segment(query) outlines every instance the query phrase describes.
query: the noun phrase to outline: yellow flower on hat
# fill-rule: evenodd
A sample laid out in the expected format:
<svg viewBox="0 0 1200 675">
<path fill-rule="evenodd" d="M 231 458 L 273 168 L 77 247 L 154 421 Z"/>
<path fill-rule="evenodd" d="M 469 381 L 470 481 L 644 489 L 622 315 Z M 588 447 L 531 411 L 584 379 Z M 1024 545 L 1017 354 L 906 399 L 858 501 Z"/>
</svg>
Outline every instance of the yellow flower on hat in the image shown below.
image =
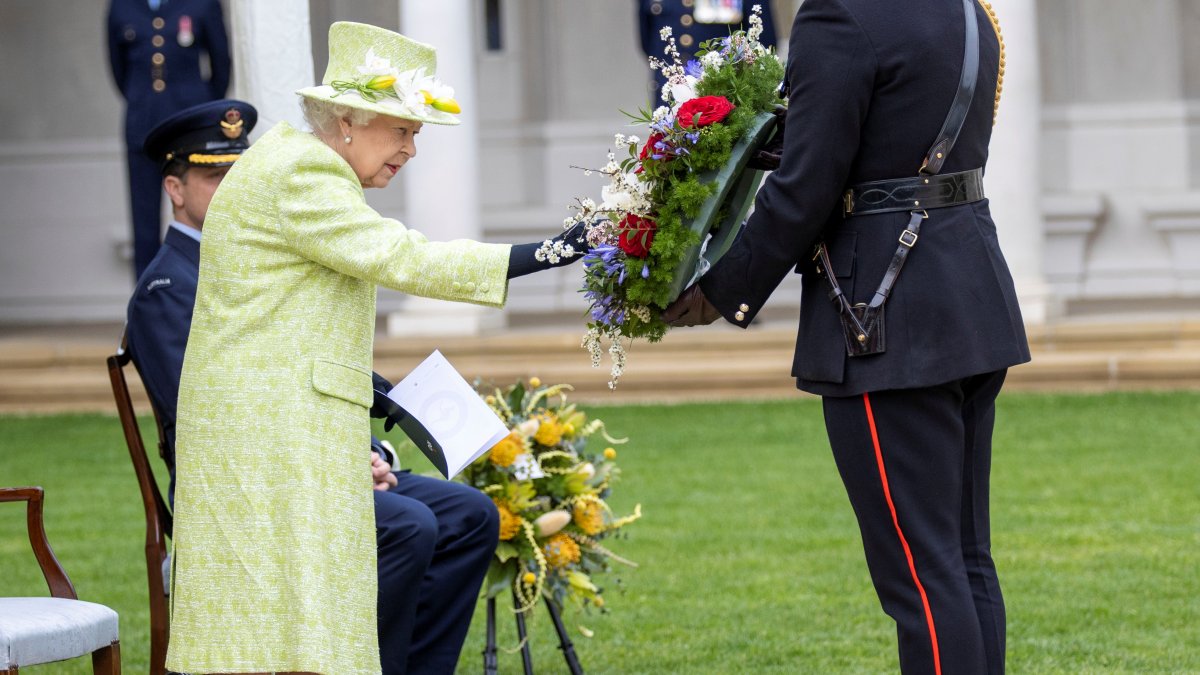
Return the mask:
<svg viewBox="0 0 1200 675">
<path fill-rule="evenodd" d="M 422 92 L 425 98 L 425 103 L 437 110 L 453 114 L 459 114 L 461 111 L 461 107 L 455 99 L 450 96 L 438 97 L 429 91 L 423 90 Z"/>
<path fill-rule="evenodd" d="M 394 84 L 396 80 L 396 76 L 388 74 L 389 75 L 378 75 L 369 80 L 365 85 L 368 89 L 377 90 L 385 90 L 391 88 Z"/>
</svg>

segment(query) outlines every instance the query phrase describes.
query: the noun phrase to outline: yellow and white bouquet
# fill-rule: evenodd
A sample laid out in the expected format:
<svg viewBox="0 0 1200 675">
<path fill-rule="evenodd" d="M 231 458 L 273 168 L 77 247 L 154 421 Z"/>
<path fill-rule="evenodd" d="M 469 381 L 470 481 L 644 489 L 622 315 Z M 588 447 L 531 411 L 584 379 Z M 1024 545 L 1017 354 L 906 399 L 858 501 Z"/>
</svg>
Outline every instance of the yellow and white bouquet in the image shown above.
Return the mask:
<svg viewBox="0 0 1200 675">
<path fill-rule="evenodd" d="M 612 561 L 635 566 L 600 543 L 641 516 L 640 503 L 629 516 L 616 517 L 606 501 L 619 474 L 614 445 L 625 442 L 608 436 L 602 421 L 593 419 L 566 400 L 570 385 L 543 386 L 537 378 L 481 394 L 511 432 L 460 474 L 460 480 L 483 491 L 495 502 L 500 514 L 500 541 L 484 586 L 490 598 L 512 589 L 519 613 L 529 611 L 543 595 L 560 608 L 568 601 L 580 608 L 604 608 L 604 597 L 594 577 L 609 571 Z M 595 435 L 607 442 L 598 451 L 589 447 L 589 439 Z"/>
</svg>

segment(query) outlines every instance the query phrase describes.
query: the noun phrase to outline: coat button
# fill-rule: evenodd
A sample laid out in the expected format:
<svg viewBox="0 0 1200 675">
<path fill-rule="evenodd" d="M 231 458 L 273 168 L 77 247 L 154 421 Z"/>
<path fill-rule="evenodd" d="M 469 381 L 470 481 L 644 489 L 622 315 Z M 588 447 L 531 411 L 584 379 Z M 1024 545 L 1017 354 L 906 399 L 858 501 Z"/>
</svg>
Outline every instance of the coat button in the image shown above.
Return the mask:
<svg viewBox="0 0 1200 675">
<path fill-rule="evenodd" d="M 651 14 L 656 16 L 662 14 L 662 5 L 656 2 L 651 5 L 650 10 Z"/>
<path fill-rule="evenodd" d="M 476 288 L 476 284 L 473 282 L 468 282 L 466 285 L 466 290 L 469 292 L 475 292 Z"/>
<path fill-rule="evenodd" d="M 694 4 L 694 0 L 682 0 L 682 5 L 685 7 L 691 8 Z"/>
<path fill-rule="evenodd" d="M 161 30 L 165 24 L 164 20 L 160 17 L 155 17 L 152 22 L 152 25 L 155 30 Z"/>
<path fill-rule="evenodd" d="M 691 26 L 694 21 L 692 15 L 688 14 L 683 14 L 680 19 L 680 23 L 684 26 Z"/>
<path fill-rule="evenodd" d="M 160 79 L 157 79 L 153 81 L 152 87 L 155 92 L 161 92 L 165 90 L 166 84 L 164 80 Z"/>
<path fill-rule="evenodd" d="M 489 291 L 490 289 L 490 285 L 488 284 L 481 284 L 479 287 L 479 291 L 485 293 Z"/>
<path fill-rule="evenodd" d="M 161 53 L 154 53 L 152 57 L 152 63 L 155 65 L 162 65 L 165 61 L 165 56 Z"/>
<path fill-rule="evenodd" d="M 154 35 L 151 41 L 153 46 L 157 48 L 158 47 L 162 47 L 164 43 L 164 38 L 160 35 Z"/>
<path fill-rule="evenodd" d="M 679 37 L 679 44 L 684 47 L 691 47 L 694 43 L 694 38 L 689 34 L 685 33 Z"/>
<path fill-rule="evenodd" d="M 452 284 L 452 289 L 457 290 L 461 289 L 462 285 L 460 282 L 456 281 L 455 280 Z"/>
<path fill-rule="evenodd" d="M 734 316 L 737 321 L 742 321 L 745 319 L 745 315 L 743 311 L 737 311 Z"/>
<path fill-rule="evenodd" d="M 747 304 L 743 303 L 739 305 L 739 310 L 743 312 L 747 312 L 750 311 L 750 308 Z"/>
</svg>

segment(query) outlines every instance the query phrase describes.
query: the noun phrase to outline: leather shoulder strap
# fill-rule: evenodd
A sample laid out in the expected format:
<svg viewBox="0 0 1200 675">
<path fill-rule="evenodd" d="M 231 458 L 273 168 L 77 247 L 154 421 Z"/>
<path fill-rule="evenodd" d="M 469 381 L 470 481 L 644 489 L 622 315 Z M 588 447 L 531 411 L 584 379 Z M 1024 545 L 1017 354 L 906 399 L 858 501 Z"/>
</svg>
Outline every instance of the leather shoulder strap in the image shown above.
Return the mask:
<svg viewBox="0 0 1200 675">
<path fill-rule="evenodd" d="M 978 76 L 979 60 L 979 41 L 977 19 L 975 8 L 975 0 L 963 0 L 965 31 L 965 46 L 963 63 L 958 90 L 945 120 L 935 142 L 928 152 L 921 166 L 920 173 L 930 175 L 938 173 L 954 145 L 960 132 L 973 99 Z"/>
</svg>

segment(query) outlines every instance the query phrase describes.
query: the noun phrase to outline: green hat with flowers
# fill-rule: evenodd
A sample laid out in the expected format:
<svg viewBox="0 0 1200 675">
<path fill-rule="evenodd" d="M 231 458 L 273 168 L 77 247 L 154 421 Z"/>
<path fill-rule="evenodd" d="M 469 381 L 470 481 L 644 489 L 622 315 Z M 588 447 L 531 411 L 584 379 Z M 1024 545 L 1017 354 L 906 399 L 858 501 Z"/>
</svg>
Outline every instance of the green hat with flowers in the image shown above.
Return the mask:
<svg viewBox="0 0 1200 675">
<path fill-rule="evenodd" d="M 296 93 L 307 98 L 365 110 L 388 116 L 442 125 L 458 125 L 460 106 L 454 98 L 454 90 L 436 79 L 436 52 L 433 47 L 379 27 L 353 22 L 337 22 L 331 25 L 329 33 L 329 62 L 321 85 L 301 89 Z"/>
</svg>

